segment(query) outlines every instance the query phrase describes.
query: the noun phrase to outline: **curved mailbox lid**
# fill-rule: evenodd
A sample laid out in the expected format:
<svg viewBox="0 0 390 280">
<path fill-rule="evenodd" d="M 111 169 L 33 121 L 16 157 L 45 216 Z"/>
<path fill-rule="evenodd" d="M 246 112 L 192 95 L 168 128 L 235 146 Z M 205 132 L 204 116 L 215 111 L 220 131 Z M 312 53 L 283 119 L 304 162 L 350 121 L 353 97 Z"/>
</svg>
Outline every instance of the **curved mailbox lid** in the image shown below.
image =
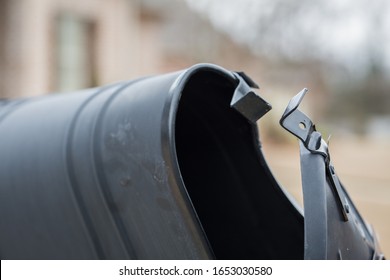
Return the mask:
<svg viewBox="0 0 390 280">
<path fill-rule="evenodd" d="M 375 235 L 370 227 L 366 225 L 338 177 L 331 161 L 327 144 L 322 138 L 321 134 L 317 131 L 312 121 L 302 112 L 298 108 L 308 89 L 304 89 L 291 99 L 280 121 L 281 125 L 300 140 L 301 170 L 304 201 L 305 233 L 305 259 L 380 259 L 384 258 L 378 246 Z"/>
</svg>

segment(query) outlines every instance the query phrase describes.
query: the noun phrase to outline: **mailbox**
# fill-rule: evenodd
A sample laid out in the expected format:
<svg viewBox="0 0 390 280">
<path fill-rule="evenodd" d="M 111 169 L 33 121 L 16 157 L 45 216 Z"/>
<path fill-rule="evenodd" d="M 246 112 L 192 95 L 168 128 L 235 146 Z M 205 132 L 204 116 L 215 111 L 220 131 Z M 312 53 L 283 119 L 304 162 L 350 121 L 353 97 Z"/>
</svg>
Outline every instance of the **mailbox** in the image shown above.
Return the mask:
<svg viewBox="0 0 390 280">
<path fill-rule="evenodd" d="M 317 168 L 304 183 L 305 201 L 312 209 L 319 205 L 333 209 L 328 216 L 321 212 L 318 217 L 327 220 L 317 227 L 316 217 L 307 219 L 274 178 L 263 156 L 256 123 L 272 107 L 255 92 L 256 84 L 243 73 L 232 72 L 212 64 L 198 64 L 186 70 L 168 74 L 142 78 L 77 92 L 14 100 L 0 100 L 0 255 L 2 259 L 233 259 L 381 258 L 373 236 L 342 188 L 340 193 L 351 209 L 347 222 L 339 213 L 334 186 L 328 181 L 333 175 L 324 155 L 303 144 L 303 157 L 310 158 Z M 332 236 L 327 225 L 335 222 L 348 224 L 348 230 Z M 312 182 L 321 184 L 321 196 L 312 189 Z M 292 104 L 284 119 L 288 119 L 299 104 Z M 337 244 L 330 248 L 326 244 L 326 240 L 334 240 Z M 345 254 L 347 244 L 351 250 Z M 312 136 L 313 128 L 306 136 Z"/>
</svg>

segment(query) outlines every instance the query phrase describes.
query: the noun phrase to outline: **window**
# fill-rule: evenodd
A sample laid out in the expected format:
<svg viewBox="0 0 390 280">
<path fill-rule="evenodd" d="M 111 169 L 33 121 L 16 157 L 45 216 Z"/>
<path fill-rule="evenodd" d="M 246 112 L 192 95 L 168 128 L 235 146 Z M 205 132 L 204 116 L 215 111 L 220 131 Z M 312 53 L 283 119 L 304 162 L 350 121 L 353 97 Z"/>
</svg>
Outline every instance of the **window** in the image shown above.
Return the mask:
<svg viewBox="0 0 390 280">
<path fill-rule="evenodd" d="M 55 19 L 55 70 L 54 87 L 56 91 L 69 91 L 96 86 L 95 43 L 95 24 L 87 19 L 71 14 L 62 14 Z"/>
</svg>

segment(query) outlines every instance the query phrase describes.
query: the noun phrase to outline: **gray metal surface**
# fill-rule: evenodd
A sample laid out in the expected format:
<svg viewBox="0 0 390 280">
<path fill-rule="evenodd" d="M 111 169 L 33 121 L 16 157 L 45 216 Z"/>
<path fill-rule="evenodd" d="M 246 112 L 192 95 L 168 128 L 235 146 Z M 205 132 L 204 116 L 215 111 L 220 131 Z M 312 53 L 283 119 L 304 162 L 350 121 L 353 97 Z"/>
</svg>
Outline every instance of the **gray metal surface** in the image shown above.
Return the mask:
<svg viewBox="0 0 390 280">
<path fill-rule="evenodd" d="M 363 220 L 336 174 L 335 169 L 331 161 L 327 143 L 323 140 L 321 135 L 316 129 L 312 121 L 302 112 L 298 108 L 308 89 L 304 89 L 292 98 L 283 115 L 280 122 L 284 128 L 300 139 L 301 170 L 304 201 L 305 231 L 305 259 L 381 259 L 383 256 L 375 239 L 375 235 Z"/>
<path fill-rule="evenodd" d="M 0 258 L 5 259 L 206 259 L 210 258 L 229 259 L 303 259 L 303 217 L 286 196 L 271 174 L 261 152 L 255 120 L 271 109 L 268 104 L 252 92 L 250 78 L 213 65 L 201 64 L 180 72 L 145 78 L 78 92 L 18 100 L 0 100 Z"/>
</svg>

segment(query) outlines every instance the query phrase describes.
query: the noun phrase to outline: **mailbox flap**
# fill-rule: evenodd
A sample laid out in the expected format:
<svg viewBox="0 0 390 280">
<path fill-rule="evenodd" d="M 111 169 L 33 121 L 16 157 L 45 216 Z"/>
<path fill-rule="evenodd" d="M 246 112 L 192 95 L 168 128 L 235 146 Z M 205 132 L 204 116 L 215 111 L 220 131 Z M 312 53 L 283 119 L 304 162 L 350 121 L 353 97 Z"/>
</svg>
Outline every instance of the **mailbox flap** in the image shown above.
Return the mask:
<svg viewBox="0 0 390 280">
<path fill-rule="evenodd" d="M 303 189 L 304 205 L 305 249 L 304 255 L 305 259 L 382 259 L 383 255 L 378 247 L 373 231 L 364 221 L 337 175 L 331 160 L 328 146 L 308 116 L 301 112 L 298 108 L 308 89 L 303 89 L 289 103 L 280 121 L 281 125 L 287 130 L 298 138 L 300 142 L 300 153 L 302 184 Z"/>
</svg>

